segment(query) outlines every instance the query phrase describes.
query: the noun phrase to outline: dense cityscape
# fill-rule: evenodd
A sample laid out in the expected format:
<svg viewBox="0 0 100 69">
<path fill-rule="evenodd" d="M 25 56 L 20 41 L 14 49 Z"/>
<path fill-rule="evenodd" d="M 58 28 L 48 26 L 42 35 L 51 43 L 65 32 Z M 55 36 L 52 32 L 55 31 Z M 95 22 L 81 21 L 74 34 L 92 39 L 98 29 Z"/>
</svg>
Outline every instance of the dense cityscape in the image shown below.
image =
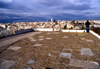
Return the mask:
<svg viewBox="0 0 100 69">
<path fill-rule="evenodd" d="M 16 31 L 25 30 L 29 29 L 27 30 L 31 29 L 30 30 L 34 29 L 33 30 L 38 28 L 43 29 L 43 28 L 46 29 L 44 28 L 53 29 L 53 31 L 61 31 L 61 29 L 70 29 L 77 30 L 81 29 L 79 30 L 85 29 L 85 24 L 86 20 L 78 20 L 66 21 L 62 20 L 64 21 L 57 20 L 53 20 L 51 17 L 51 21 L 48 21 L 48 20 L 45 22 L 23 22 L 9 23 L 0 23 L 0 37 L 8 36 L 9 35 L 16 34 Z M 89 26 L 100 27 L 100 20 L 90 20 L 91 25 Z"/>
<path fill-rule="evenodd" d="M 96 31 L 97 34 L 94 34 L 95 31 L 93 30 L 89 33 L 84 32 L 86 29 L 86 21 L 88 20 L 75 20 L 67 21 L 53 20 L 51 17 L 51 21 L 47 20 L 46 22 L 25 22 L 7 23 L 0 23 L 0 62 L 1 60 L 0 67 L 1 69 L 5 69 L 9 68 L 14 69 L 85 69 L 83 68 L 91 69 L 95 69 L 95 68 L 99 69 L 100 67 L 100 51 L 100 37 Z M 93 28 L 100 33 L 100 20 L 89 20 L 90 24 L 90 30 L 93 26 Z M 81 30 L 78 32 L 64 32 L 64 30 L 71 30 L 75 31 L 76 30 Z M 37 29 L 48 29 L 45 31 L 40 31 Z M 19 35 L 16 35 L 17 34 Z"/>
</svg>

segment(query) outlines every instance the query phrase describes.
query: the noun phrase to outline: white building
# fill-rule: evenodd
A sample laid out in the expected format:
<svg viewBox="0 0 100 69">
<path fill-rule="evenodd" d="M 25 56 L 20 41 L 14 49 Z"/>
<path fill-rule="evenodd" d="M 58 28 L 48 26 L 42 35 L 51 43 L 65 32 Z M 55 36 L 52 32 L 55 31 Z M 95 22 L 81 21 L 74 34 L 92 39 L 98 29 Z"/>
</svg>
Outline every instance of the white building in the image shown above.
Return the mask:
<svg viewBox="0 0 100 69">
<path fill-rule="evenodd" d="M 53 19 L 51 17 L 51 22 L 53 22 Z"/>
</svg>

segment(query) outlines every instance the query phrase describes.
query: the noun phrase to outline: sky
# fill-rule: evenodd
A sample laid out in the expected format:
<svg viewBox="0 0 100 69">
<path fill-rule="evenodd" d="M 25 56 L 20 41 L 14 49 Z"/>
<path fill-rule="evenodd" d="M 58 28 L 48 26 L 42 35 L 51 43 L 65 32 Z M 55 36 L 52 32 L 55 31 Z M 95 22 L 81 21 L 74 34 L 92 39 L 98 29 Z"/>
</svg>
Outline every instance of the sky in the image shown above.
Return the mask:
<svg viewBox="0 0 100 69">
<path fill-rule="evenodd" d="M 74 20 L 72 19 L 77 20 L 100 20 L 100 0 L 0 0 L 0 23 L 6 23 L 21 22 L 35 22 L 44 21 L 51 20 L 51 18 L 57 20 Z"/>
</svg>

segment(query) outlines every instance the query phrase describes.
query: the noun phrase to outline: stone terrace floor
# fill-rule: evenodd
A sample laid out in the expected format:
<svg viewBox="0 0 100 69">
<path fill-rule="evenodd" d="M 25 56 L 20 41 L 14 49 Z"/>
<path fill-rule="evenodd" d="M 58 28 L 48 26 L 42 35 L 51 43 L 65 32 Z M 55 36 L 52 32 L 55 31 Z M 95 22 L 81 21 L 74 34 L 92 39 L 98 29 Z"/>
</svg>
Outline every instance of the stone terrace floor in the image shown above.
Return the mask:
<svg viewBox="0 0 100 69">
<path fill-rule="evenodd" d="M 26 38 L 25 38 L 16 42 L 12 44 L 1 47 L 0 46 L 0 51 L 1 51 L 7 47 L 10 46 L 10 47 L 5 50 L 5 51 L 0 54 L 0 69 L 4 69 L 8 68 L 13 69 L 46 69 L 47 67 L 55 69 L 100 69 L 99 67 L 100 63 L 100 40 L 94 36 L 90 33 L 77 33 L 55 32 L 43 32 L 39 34 L 36 34 L 36 35 Z"/>
</svg>

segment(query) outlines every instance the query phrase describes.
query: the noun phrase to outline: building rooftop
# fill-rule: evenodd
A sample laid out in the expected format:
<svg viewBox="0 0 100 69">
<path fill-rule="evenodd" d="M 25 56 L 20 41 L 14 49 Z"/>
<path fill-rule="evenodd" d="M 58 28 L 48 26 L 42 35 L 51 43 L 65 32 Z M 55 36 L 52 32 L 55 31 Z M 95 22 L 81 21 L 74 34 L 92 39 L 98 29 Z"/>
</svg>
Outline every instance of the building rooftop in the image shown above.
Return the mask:
<svg viewBox="0 0 100 69">
<path fill-rule="evenodd" d="M 0 63 L 1 67 L 0 68 L 5 69 L 10 67 L 10 69 L 33 69 L 31 68 L 38 69 L 46 69 L 47 67 L 55 69 L 87 69 L 85 68 L 89 69 L 98 68 L 100 64 L 100 40 L 94 36 L 90 33 L 75 33 L 57 32 L 42 32 L 35 34 L 34 33 L 36 32 L 33 32 L 33 34 L 25 36 L 26 37 L 19 40 L 18 41 L 11 44 L 0 47 L 0 53 L 3 49 L 4 50 L 0 55 Z M 16 38 L 11 38 L 13 39 L 9 39 L 9 40 L 13 40 Z M 20 35 L 19 37 L 21 37 Z"/>
</svg>

